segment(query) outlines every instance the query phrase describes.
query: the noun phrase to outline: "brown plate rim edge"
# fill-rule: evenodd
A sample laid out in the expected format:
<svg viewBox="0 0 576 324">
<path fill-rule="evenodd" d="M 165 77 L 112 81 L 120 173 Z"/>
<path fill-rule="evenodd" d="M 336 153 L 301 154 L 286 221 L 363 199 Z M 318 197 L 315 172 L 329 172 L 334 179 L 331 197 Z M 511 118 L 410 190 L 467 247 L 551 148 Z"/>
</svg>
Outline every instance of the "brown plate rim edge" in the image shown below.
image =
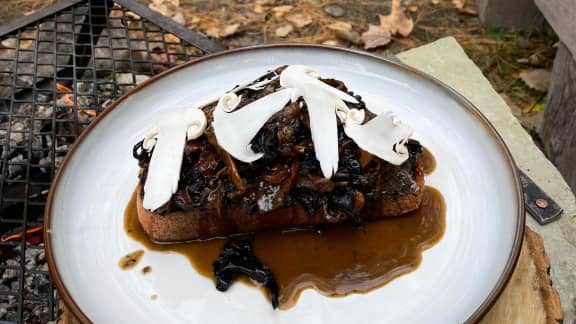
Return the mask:
<svg viewBox="0 0 576 324">
<path fill-rule="evenodd" d="M 513 246 L 504 270 L 497 283 L 488 296 L 475 312 L 470 315 L 466 322 L 479 322 L 492 307 L 508 283 L 516 266 L 519 257 L 524 234 L 525 220 L 525 215 L 523 191 L 515 162 L 503 139 L 494 127 L 482 113 L 467 99 L 445 83 L 417 69 L 402 63 L 395 62 L 381 56 L 358 50 L 340 47 L 315 44 L 295 43 L 284 43 L 280 44 L 266 44 L 227 50 L 203 56 L 171 68 L 150 78 L 119 98 L 92 121 L 76 140 L 70 150 L 66 155 L 51 185 L 44 213 L 44 239 L 46 258 L 50 274 L 60 296 L 70 311 L 82 322 L 92 322 L 76 303 L 68 291 L 59 274 L 52 251 L 51 242 L 51 216 L 54 193 L 72 155 L 82 142 L 96 125 L 127 98 L 145 88 L 150 84 L 172 73 L 198 63 L 222 56 L 242 52 L 273 48 L 310 48 L 344 52 L 376 60 L 382 63 L 388 64 L 428 81 L 446 91 L 461 104 L 485 127 L 496 141 L 508 165 L 515 184 L 517 196 L 516 201 L 518 209 L 517 221 L 518 225 L 516 229 Z"/>
</svg>

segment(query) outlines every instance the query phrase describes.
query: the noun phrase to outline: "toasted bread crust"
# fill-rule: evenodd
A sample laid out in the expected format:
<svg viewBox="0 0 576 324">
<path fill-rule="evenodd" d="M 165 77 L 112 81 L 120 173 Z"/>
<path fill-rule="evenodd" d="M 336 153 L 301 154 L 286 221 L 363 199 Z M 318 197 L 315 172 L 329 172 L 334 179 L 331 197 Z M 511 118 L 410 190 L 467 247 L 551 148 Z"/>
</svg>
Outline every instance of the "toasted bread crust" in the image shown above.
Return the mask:
<svg viewBox="0 0 576 324">
<path fill-rule="evenodd" d="M 349 218 L 343 214 L 335 216 L 328 215 L 321 207 L 311 216 L 301 205 L 295 205 L 279 209 L 263 214 L 258 213 L 248 214 L 243 209 L 232 206 L 216 208 L 198 208 L 187 211 L 177 211 L 162 215 L 157 214 L 143 208 L 142 203 L 142 187 L 140 183 L 136 188 L 137 196 L 136 202 L 139 221 L 143 229 L 152 241 L 163 242 L 173 242 L 203 240 L 243 233 L 303 227 L 328 223 L 340 223 L 349 222 Z M 424 176 L 421 168 L 416 168 L 414 178 L 420 189 L 414 194 L 407 194 L 395 196 L 389 196 L 376 200 L 367 200 L 359 215 L 364 220 L 371 220 L 401 215 L 417 209 L 421 203 L 424 184 Z"/>
</svg>

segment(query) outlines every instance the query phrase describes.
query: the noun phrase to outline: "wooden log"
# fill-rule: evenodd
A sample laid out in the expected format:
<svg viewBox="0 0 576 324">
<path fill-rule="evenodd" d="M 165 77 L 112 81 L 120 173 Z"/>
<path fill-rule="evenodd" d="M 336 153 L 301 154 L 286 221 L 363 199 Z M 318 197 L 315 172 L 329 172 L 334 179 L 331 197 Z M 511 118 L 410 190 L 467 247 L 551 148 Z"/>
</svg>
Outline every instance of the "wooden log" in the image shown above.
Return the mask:
<svg viewBox="0 0 576 324">
<path fill-rule="evenodd" d="M 484 26 L 495 27 L 511 27 L 536 30 L 544 28 L 544 18 L 534 3 L 534 0 L 476 0 L 476 4 L 478 11 L 479 18 Z"/>
<path fill-rule="evenodd" d="M 508 284 L 495 304 L 482 320 L 480 324 L 521 323 L 548 324 L 562 323 L 563 315 L 558 294 L 551 285 L 551 280 L 549 274 L 550 263 L 545 253 L 542 239 L 538 234 L 526 227 L 526 230 L 520 256 L 514 272 Z"/>
<path fill-rule="evenodd" d="M 541 11 L 541 12 L 551 26 L 558 35 L 560 39 L 570 51 L 575 58 L 576 56 L 576 1 L 572 0 L 534 0 L 535 4 Z"/>
<path fill-rule="evenodd" d="M 561 42 L 558 49 L 554 62 L 550 86 L 544 113 L 544 121 L 542 131 L 542 138 L 545 150 L 548 157 L 557 167 L 573 191 L 576 191 L 576 73 L 576 60 L 564 43 Z"/>
</svg>

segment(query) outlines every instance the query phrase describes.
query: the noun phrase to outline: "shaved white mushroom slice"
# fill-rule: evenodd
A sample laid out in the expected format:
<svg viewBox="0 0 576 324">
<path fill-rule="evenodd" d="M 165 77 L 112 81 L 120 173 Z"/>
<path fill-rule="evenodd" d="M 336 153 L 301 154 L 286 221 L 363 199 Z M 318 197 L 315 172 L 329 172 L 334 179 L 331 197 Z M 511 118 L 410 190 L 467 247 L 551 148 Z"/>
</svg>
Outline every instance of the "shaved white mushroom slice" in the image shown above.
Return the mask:
<svg viewBox="0 0 576 324">
<path fill-rule="evenodd" d="M 318 79 L 320 74 L 308 67 L 300 65 L 292 65 L 283 70 L 280 76 L 280 85 L 287 88 L 296 88 L 292 100 L 295 101 L 294 97 L 301 96 L 307 105 L 310 118 L 310 124 L 312 139 L 317 160 L 319 161 L 324 177 L 329 178 L 336 172 L 338 165 L 339 158 L 338 153 L 338 141 L 336 116 L 337 108 L 341 108 L 347 116 L 349 110 L 344 101 L 359 103 L 356 99 L 346 93 L 328 85 Z M 360 117 L 358 113 L 354 113 L 353 119 L 356 119 Z"/>
<path fill-rule="evenodd" d="M 146 151 L 150 151 L 154 146 L 155 145 L 157 140 L 156 137 L 158 133 L 158 131 L 155 127 L 153 130 L 148 133 L 144 139 L 142 144 L 142 148 L 146 150 Z"/>
<path fill-rule="evenodd" d="M 213 126 L 218 144 L 236 159 L 248 163 L 252 162 L 262 157 L 263 153 L 255 153 L 250 146 L 251 141 L 270 117 L 283 108 L 290 101 L 292 89 L 282 89 L 257 100 L 235 111 L 231 111 L 231 103 L 237 103 L 232 110 L 236 107 L 240 100 L 234 93 L 227 93 L 220 99 L 214 111 L 214 115 Z"/>
<path fill-rule="evenodd" d="M 362 124 L 365 118 L 365 110 L 355 109 L 349 109 L 345 104 L 344 106 L 338 107 L 337 107 L 336 111 L 337 115 L 343 124 L 344 123 L 350 123 L 350 122 L 358 124 Z"/>
<path fill-rule="evenodd" d="M 385 113 L 379 115 L 373 119 L 364 124 L 350 123 L 345 123 L 344 130 L 348 137 L 354 140 L 359 147 L 368 152 L 394 165 L 399 165 L 406 161 L 409 156 L 407 148 L 405 146 L 407 140 L 413 133 L 413 129 L 402 123 L 392 113 Z"/>
<path fill-rule="evenodd" d="M 156 137 L 155 147 L 149 164 L 147 176 L 144 188 L 143 207 L 153 211 L 165 204 L 177 190 L 179 180 L 184 148 L 186 142 L 187 134 L 192 125 L 193 130 L 192 135 L 202 134 L 206 125 L 206 117 L 202 110 L 195 108 L 187 108 L 185 109 L 179 109 L 165 113 L 159 119 L 155 129 Z"/>
<path fill-rule="evenodd" d="M 269 84 L 276 79 L 277 79 L 277 76 L 272 78 L 263 80 L 250 85 L 246 86 L 246 88 L 256 91 L 263 89 Z M 241 89 L 236 89 L 235 92 L 239 90 Z"/>
<path fill-rule="evenodd" d="M 310 124 L 311 135 L 316 157 L 319 162 L 323 174 L 325 178 L 329 178 L 337 171 L 339 158 L 337 124 L 335 108 L 339 103 L 340 99 L 330 96 L 326 96 L 325 92 L 312 88 L 304 89 L 303 97 L 308 109 Z"/>
<path fill-rule="evenodd" d="M 313 84 L 316 89 L 321 89 L 330 94 L 344 101 L 354 103 L 358 103 L 357 99 L 344 92 L 333 87 L 319 80 L 320 75 L 314 70 L 309 67 L 301 65 L 291 65 L 284 69 L 280 76 L 280 83 L 283 88 L 296 88 L 300 90 L 306 88 L 309 84 Z"/>
</svg>

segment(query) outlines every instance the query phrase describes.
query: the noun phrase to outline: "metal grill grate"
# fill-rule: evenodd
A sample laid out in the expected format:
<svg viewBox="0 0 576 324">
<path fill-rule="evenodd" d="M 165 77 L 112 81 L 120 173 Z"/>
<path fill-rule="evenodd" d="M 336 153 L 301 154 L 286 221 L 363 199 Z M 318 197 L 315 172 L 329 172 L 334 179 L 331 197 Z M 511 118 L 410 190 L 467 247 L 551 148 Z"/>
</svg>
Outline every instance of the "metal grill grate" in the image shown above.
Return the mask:
<svg viewBox="0 0 576 324">
<path fill-rule="evenodd" d="M 90 122 L 114 100 L 154 74 L 208 52 L 217 51 L 223 48 L 153 12 L 140 4 L 122 0 L 114 1 L 66 1 L 22 21 L 17 25 L 0 28 L 0 134 L 0 252 L 0 321 L 34 323 L 43 323 L 56 318 L 58 312 L 57 295 L 50 280 L 45 261 L 41 233 L 44 206 L 50 184 L 64 156 L 75 139 Z"/>
</svg>

